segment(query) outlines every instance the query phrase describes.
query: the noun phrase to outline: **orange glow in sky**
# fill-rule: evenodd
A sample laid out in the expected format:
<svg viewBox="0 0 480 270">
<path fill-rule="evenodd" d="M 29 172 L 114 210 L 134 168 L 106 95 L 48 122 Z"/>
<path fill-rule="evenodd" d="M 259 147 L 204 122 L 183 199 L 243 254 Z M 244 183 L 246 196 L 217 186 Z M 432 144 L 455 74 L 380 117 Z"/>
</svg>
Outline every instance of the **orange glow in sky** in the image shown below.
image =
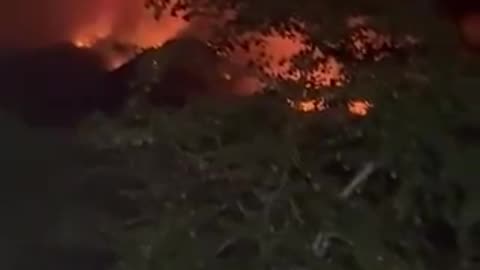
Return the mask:
<svg viewBox="0 0 480 270">
<path fill-rule="evenodd" d="M 250 32 L 234 38 L 238 41 L 253 41 L 248 51 L 244 50 L 240 45 L 235 45 L 232 49 L 223 52 L 230 63 L 225 65 L 225 78 L 233 82 L 234 93 L 241 95 L 249 95 L 262 89 L 271 80 L 282 80 L 300 82 L 305 89 L 315 90 L 327 86 L 342 86 L 347 80 L 343 65 L 333 57 L 325 55 L 317 48 L 313 48 L 308 45 L 308 36 L 303 32 L 297 31 L 288 33 L 287 37 L 273 30 L 270 34 L 262 34 L 258 32 Z M 198 38 L 208 43 L 213 34 L 211 29 L 234 17 L 236 13 L 230 12 L 216 18 L 203 18 L 186 21 L 180 16 L 171 16 L 169 10 L 174 3 L 156 20 L 143 5 L 143 1 L 139 1 L 136 17 L 140 18 L 135 21 L 135 30 L 124 31 L 125 26 L 119 25 L 115 18 L 115 14 L 104 14 L 96 20 L 75 32 L 72 38 L 72 43 L 79 47 L 99 47 L 99 51 L 103 51 L 110 64 L 111 69 L 117 68 L 133 57 L 137 52 L 124 55 L 107 51 L 112 47 L 96 45 L 106 41 L 113 43 L 127 44 L 137 48 L 161 47 L 167 41 L 186 35 Z M 320 99 L 299 101 L 287 100 L 291 107 L 302 112 L 320 111 L 325 109 L 324 101 Z M 359 115 L 365 115 L 372 106 L 368 102 L 356 101 L 349 104 L 349 108 L 352 113 Z M 308 67 L 298 67 L 293 64 L 294 57 L 305 51 L 309 51 L 309 57 L 314 60 Z M 248 64 L 253 62 L 257 68 L 252 69 Z M 365 33 L 375 38 L 374 33 Z"/>
</svg>

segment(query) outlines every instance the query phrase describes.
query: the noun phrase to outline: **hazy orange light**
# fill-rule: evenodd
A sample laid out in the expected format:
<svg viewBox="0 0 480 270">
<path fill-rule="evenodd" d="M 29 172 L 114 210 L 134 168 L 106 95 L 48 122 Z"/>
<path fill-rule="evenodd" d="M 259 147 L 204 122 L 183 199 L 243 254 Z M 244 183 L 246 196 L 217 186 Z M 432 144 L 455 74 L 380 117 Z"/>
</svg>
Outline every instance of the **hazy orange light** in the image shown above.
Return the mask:
<svg viewBox="0 0 480 270">
<path fill-rule="evenodd" d="M 318 48 L 311 48 L 308 44 L 308 36 L 300 31 L 289 32 L 287 36 L 281 34 L 274 30 L 270 34 L 266 35 L 259 32 L 249 32 L 237 38 L 238 44 L 231 50 L 227 54 L 229 59 L 241 65 L 247 66 L 250 63 L 254 63 L 269 79 L 277 79 L 300 82 L 304 82 L 304 87 L 311 89 L 320 88 L 326 86 L 340 86 L 346 79 L 344 72 L 343 65 L 333 57 L 324 55 Z M 295 66 L 293 59 L 300 54 L 309 51 L 309 57 L 317 63 L 307 68 Z M 240 44 L 245 43 L 249 41 L 249 47 L 247 52 Z M 323 61 L 318 61 L 321 59 L 326 59 Z"/>
<path fill-rule="evenodd" d="M 233 93 L 239 95 L 250 95 L 261 90 L 272 81 L 283 80 L 298 82 L 307 90 L 315 90 L 327 86 L 341 86 L 348 82 L 343 64 L 334 57 L 324 54 L 320 49 L 310 46 L 305 24 L 298 22 L 292 22 L 300 26 L 300 30 L 288 32 L 285 36 L 274 30 L 268 34 L 252 31 L 236 37 L 233 48 L 226 51 L 219 50 L 219 55 L 226 58 L 230 64 L 223 64 L 222 69 L 224 78 L 231 83 Z M 117 43 L 145 49 L 155 47 L 160 47 L 167 41 L 183 36 L 195 37 L 210 43 L 214 34 L 212 29 L 222 25 L 236 16 L 235 11 L 230 10 L 222 13 L 215 17 L 193 19 L 189 21 L 184 20 L 181 14 L 174 16 L 170 13 L 172 7 L 178 0 L 174 0 L 157 20 L 144 7 L 139 0 L 138 12 L 143 14 L 130 31 L 120 31 L 115 18 L 115 14 L 107 14 L 81 29 L 72 38 L 72 42 L 75 46 L 84 48 L 93 47 L 102 52 L 109 63 L 109 68 L 116 69 L 128 61 L 138 52 L 132 51 L 123 54 L 114 52 L 111 45 Z M 367 43 L 375 49 L 392 42 L 389 36 L 382 35 L 368 28 L 362 28 L 353 33 L 349 40 L 353 55 L 360 60 L 366 52 Z M 322 111 L 326 109 L 325 100 L 321 99 L 287 100 L 288 104 L 296 110 L 304 112 Z M 348 104 L 349 111 L 356 115 L 366 115 L 373 105 L 365 101 L 353 101 Z M 366 24 L 369 18 L 360 16 L 350 18 L 347 22 L 348 27 L 355 29 Z M 293 61 L 296 56 L 308 51 L 306 58 L 314 61 L 304 67 L 296 66 Z M 240 44 L 248 42 L 250 50 L 245 50 Z M 255 64 L 254 70 L 250 66 L 251 62 Z"/>
<path fill-rule="evenodd" d="M 294 109 L 303 112 L 315 112 L 322 111 L 326 109 L 325 100 L 323 99 L 316 99 L 300 100 L 296 101 L 289 99 L 287 99 L 287 103 Z"/>
<path fill-rule="evenodd" d="M 91 47 L 91 44 L 88 43 L 84 41 L 79 39 L 80 40 L 74 40 L 73 43 L 76 47 L 81 48 L 87 48 Z"/>
<path fill-rule="evenodd" d="M 367 101 L 359 100 L 353 100 L 355 101 L 350 101 L 348 104 L 348 108 L 351 113 L 355 115 L 362 116 L 363 116 L 367 115 L 368 111 L 373 107 L 373 104 Z"/>
<path fill-rule="evenodd" d="M 170 15 L 171 8 L 178 0 L 172 2 L 166 8 L 164 15 L 156 20 L 152 14 L 145 8 L 143 1 L 136 1 L 134 5 L 128 7 L 133 7 L 134 11 L 122 11 L 126 13 L 131 12 L 132 21 L 128 23 L 133 25 L 126 25 L 127 22 L 124 23 L 118 21 L 119 14 L 110 13 L 106 12 L 100 17 L 85 26 L 74 33 L 71 39 L 73 44 L 78 47 L 95 47 L 99 41 L 104 41 L 114 45 L 114 43 L 123 44 L 134 45 L 140 48 L 148 48 L 161 46 L 166 42 L 178 36 L 189 27 L 190 23 L 183 19 L 181 12 L 178 17 Z M 112 62 L 110 66 L 117 67 L 130 58 L 116 54 L 112 54 L 109 52 L 105 52 L 108 60 Z"/>
</svg>

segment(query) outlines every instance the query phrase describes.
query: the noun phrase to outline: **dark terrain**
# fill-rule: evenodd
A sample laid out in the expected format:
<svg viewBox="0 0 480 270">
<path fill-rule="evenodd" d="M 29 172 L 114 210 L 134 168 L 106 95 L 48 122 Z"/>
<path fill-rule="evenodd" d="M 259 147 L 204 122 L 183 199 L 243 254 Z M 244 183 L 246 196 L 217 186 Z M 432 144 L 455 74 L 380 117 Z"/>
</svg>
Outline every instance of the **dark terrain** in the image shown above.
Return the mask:
<svg viewBox="0 0 480 270">
<path fill-rule="evenodd" d="M 406 270 L 480 270 L 480 208 L 478 176 L 479 135 L 480 61 L 473 57 L 460 57 L 459 48 L 449 48 L 454 42 L 431 47 L 425 54 L 411 54 L 402 62 L 386 60 L 368 64 L 354 63 L 358 73 L 353 84 L 335 90 L 338 96 L 330 97 L 337 106 L 323 112 L 305 114 L 291 109 L 285 102 L 288 91 L 222 101 L 209 98 L 188 101 L 188 95 L 208 94 L 219 73 L 208 77 L 216 67 L 215 60 L 203 53 L 205 46 L 197 46 L 198 51 L 171 51 L 172 57 L 153 50 L 114 72 L 107 72 L 100 58 L 94 52 L 62 44 L 49 48 L 26 51 L 4 49 L 0 61 L 0 104 L 3 110 L 0 119 L 4 130 L 0 134 L 1 221 L 0 226 L 0 270 L 148 270 L 171 269 L 243 270 L 248 269 L 305 270 L 316 269 L 355 270 L 387 269 Z M 141 122 L 124 111 L 126 101 L 146 86 L 151 87 L 145 106 L 149 111 Z M 365 117 L 351 116 L 344 103 L 352 98 L 367 97 L 375 105 Z M 174 60 L 184 55 L 181 61 L 166 62 L 159 73 L 149 65 L 159 59 Z M 374 168 L 352 189 L 348 189 L 366 170 L 372 163 Z M 203 60 L 191 66 L 189 59 L 196 55 Z M 174 105 L 176 110 L 164 109 L 165 104 Z M 91 113 L 97 110 L 107 112 L 105 116 Z M 62 127 L 70 136 L 51 127 Z M 440 31 L 439 40 L 445 40 L 445 33 Z M 131 81 L 140 83 L 131 89 Z"/>
<path fill-rule="evenodd" d="M 68 44 L 61 44 L 51 47 L 32 50 L 3 50 L 4 57 L 0 57 L 0 78 L 2 85 L 0 96 L 3 106 L 18 113 L 33 124 L 48 125 L 69 125 L 76 122 L 86 115 L 97 109 L 111 112 L 120 107 L 126 93 L 121 86 L 120 80 L 104 69 L 105 65 L 100 57 L 94 52 L 87 49 L 80 49 Z"/>
</svg>

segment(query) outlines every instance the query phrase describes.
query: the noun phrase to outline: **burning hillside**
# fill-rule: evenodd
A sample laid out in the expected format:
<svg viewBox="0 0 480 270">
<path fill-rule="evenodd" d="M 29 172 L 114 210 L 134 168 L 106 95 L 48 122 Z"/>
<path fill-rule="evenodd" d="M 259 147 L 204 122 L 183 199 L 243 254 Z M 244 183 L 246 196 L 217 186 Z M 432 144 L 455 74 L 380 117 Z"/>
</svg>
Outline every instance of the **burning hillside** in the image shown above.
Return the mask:
<svg viewBox="0 0 480 270">
<path fill-rule="evenodd" d="M 31 18 L 39 22 L 36 29 L 19 32 L 0 28 L 0 42 L 5 46 L 28 47 L 43 47 L 62 41 L 68 41 L 80 48 L 89 48 L 104 58 L 109 69 L 117 69 L 137 56 L 141 59 L 147 59 L 153 54 L 148 65 L 153 65 L 157 58 L 156 50 L 174 40 L 197 40 L 203 44 L 182 47 L 185 53 L 179 52 L 175 54 L 178 59 L 169 58 L 168 72 L 161 74 L 176 77 L 179 69 L 185 77 L 197 82 L 188 87 L 215 88 L 197 92 L 217 93 L 227 90 L 236 95 L 249 95 L 259 91 L 266 86 L 285 81 L 294 82 L 305 90 L 314 91 L 326 86 L 343 86 L 349 79 L 344 64 L 334 55 L 327 52 L 313 43 L 309 34 L 309 24 L 295 20 L 284 22 L 297 26 L 284 33 L 271 27 L 267 32 L 254 31 L 225 35 L 228 22 L 235 19 L 236 12 L 231 10 L 184 19 L 188 6 L 181 10 L 172 10 L 177 1 L 172 1 L 163 7 L 163 11 L 157 18 L 145 6 L 145 0 L 88 0 L 84 1 L 66 0 L 45 0 L 35 11 Z M 364 59 L 374 51 L 376 61 L 384 56 L 387 52 L 397 44 L 392 38 L 366 27 L 366 19 L 362 17 L 347 21 L 347 26 L 351 28 L 349 36 L 337 44 L 326 46 L 330 51 L 342 51 L 357 59 Z M 9 29 L 21 29 L 20 13 L 25 11 L 27 0 L 20 0 L 1 10 L 10 10 L 2 19 L 9 22 Z M 293 107 L 303 111 L 317 111 L 323 109 L 322 100 L 317 98 L 305 98 L 300 101 L 289 100 Z M 361 115 L 372 106 L 364 106 Z M 181 50 L 182 46 L 177 47 L 178 43 L 174 43 L 177 50 Z M 201 62 L 188 62 L 192 59 L 196 59 Z M 161 54 L 170 50 L 163 48 Z M 144 72 L 146 64 L 141 64 Z M 162 92 L 172 90 L 163 88 Z M 308 106 L 304 104 L 318 104 L 313 106 Z M 231 45 L 226 47 L 225 40 Z M 199 86 L 200 80 L 204 86 Z"/>
</svg>

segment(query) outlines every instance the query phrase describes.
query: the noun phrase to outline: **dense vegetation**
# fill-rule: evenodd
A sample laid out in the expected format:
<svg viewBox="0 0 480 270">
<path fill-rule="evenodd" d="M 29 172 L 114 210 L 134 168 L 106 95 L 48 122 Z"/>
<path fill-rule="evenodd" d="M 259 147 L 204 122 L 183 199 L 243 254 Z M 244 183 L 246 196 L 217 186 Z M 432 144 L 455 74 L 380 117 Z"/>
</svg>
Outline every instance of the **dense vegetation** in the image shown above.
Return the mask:
<svg viewBox="0 0 480 270">
<path fill-rule="evenodd" d="M 285 102 L 286 91 L 274 91 L 250 97 L 226 101 L 200 97 L 179 110 L 151 107 L 144 101 L 139 109 L 126 107 L 122 113 L 112 118 L 100 114 L 92 115 L 67 136 L 55 130 L 28 127 L 12 116 L 4 116 L 2 137 L 3 206 L 1 268 L 6 269 L 241 269 L 476 269 L 480 266 L 480 202 L 478 198 L 478 156 L 480 152 L 480 108 L 476 103 L 480 95 L 477 90 L 480 85 L 478 59 L 463 55 L 448 27 L 418 1 L 415 9 L 392 7 L 384 1 L 359 1 L 367 6 L 362 12 L 374 11 L 387 19 L 388 10 L 399 17 L 400 23 L 384 26 L 420 30 L 419 24 L 411 23 L 412 14 L 422 14 L 424 33 L 415 33 L 425 40 L 426 51 L 373 63 L 352 63 L 354 82 L 334 92 L 331 103 L 340 105 L 323 112 L 306 114 L 292 110 Z M 362 97 L 372 101 L 376 106 L 365 117 L 351 116 L 343 105 L 352 97 Z M 279 1 L 278 10 L 302 14 L 288 1 Z M 255 8 L 262 16 L 271 11 L 268 1 L 257 1 Z M 340 14 L 347 14 L 346 7 L 327 6 Z"/>
</svg>

